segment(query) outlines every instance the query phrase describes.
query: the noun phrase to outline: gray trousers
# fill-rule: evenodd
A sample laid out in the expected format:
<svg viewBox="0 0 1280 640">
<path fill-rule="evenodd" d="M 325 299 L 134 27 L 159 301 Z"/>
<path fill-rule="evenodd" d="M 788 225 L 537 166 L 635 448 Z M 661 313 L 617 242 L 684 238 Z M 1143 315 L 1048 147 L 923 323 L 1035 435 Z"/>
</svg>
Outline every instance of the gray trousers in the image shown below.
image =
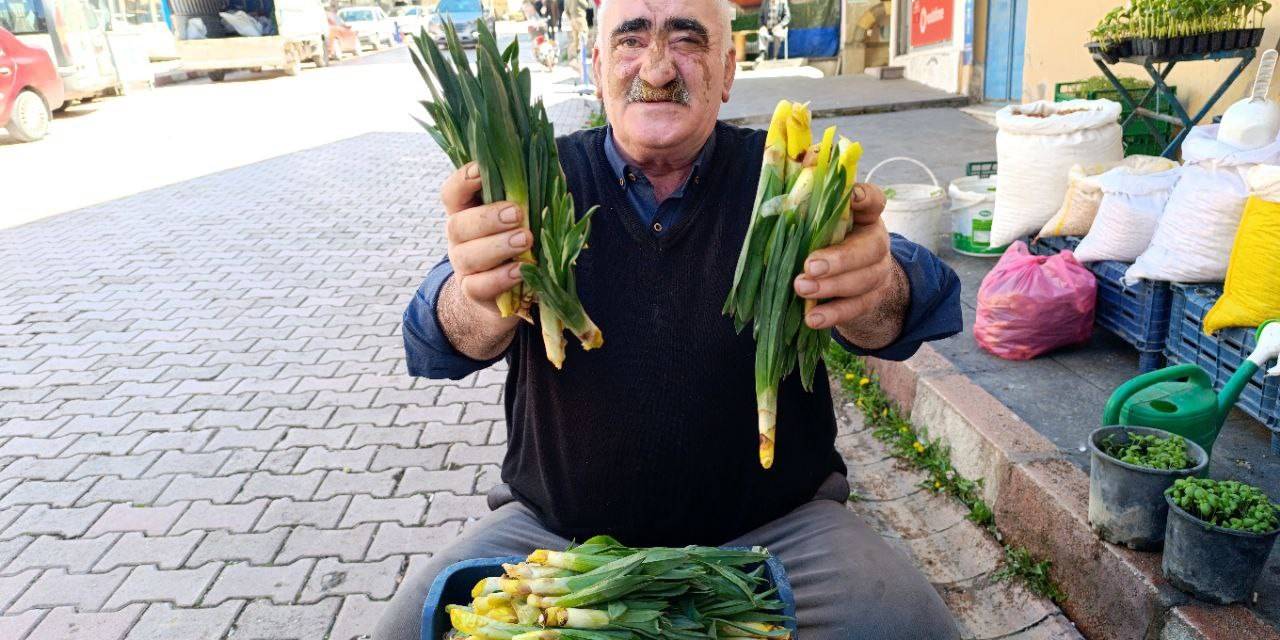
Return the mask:
<svg viewBox="0 0 1280 640">
<path fill-rule="evenodd" d="M 813 500 L 785 516 L 733 541 L 725 542 L 726 546 L 764 546 L 781 560 L 793 587 L 797 604 L 798 639 L 803 640 L 954 640 L 960 636 L 945 604 L 917 568 L 844 506 L 849 489 L 844 476 L 833 475 L 823 486 Z M 530 510 L 516 502 L 508 502 L 468 528 L 465 534 L 404 580 L 375 631 L 373 640 L 420 640 L 422 608 L 434 576 L 453 563 L 469 558 L 525 555 L 537 548 L 562 549 L 570 542 L 546 530 Z"/>
</svg>

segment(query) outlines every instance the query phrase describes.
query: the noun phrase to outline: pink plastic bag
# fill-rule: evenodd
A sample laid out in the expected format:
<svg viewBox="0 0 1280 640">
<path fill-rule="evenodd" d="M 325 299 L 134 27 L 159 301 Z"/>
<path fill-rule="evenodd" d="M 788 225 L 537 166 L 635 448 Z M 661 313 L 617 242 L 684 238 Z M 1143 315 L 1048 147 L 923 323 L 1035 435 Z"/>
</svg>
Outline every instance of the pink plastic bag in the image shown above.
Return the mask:
<svg viewBox="0 0 1280 640">
<path fill-rule="evenodd" d="M 1015 242 L 1003 255 L 995 267 L 984 279 L 978 293 L 974 336 L 980 347 L 999 357 L 1011 360 L 1027 360 L 1059 347 L 1086 342 L 1091 336 L 1095 311 L 1096 280 L 1093 274 L 1081 265 L 1069 249 L 1052 256 L 1032 256 L 1025 242 Z"/>
</svg>

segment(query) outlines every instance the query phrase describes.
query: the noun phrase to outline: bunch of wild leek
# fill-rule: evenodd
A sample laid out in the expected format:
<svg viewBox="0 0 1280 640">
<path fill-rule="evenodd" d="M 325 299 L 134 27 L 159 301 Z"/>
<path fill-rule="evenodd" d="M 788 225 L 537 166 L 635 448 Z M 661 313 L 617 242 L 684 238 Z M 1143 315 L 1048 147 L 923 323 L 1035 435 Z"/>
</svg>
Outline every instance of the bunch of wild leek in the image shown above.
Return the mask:
<svg viewBox="0 0 1280 640">
<path fill-rule="evenodd" d="M 573 264 L 586 244 L 593 209 L 578 219 L 558 161 L 553 129 L 541 100 L 531 102 L 531 72 L 520 67 L 517 41 L 500 52 L 495 37 L 482 20 L 477 23 L 476 67 L 474 72 L 450 20 L 444 21 L 448 58 L 437 48 L 432 37 L 424 31 L 415 36 L 414 60 L 433 98 L 422 102 L 432 122 L 420 122 L 458 168 L 474 160 L 480 167 L 484 203 L 510 200 L 522 209 L 524 226 L 533 233 L 533 249 L 520 255 L 522 282 L 499 298 L 497 304 L 503 317 L 517 315 L 532 324 L 531 308 L 536 303 L 547 358 L 559 369 L 565 358 L 564 330 L 568 328 L 579 340 L 586 351 L 603 345 L 603 334 L 588 317 L 577 295 Z"/>
<path fill-rule="evenodd" d="M 830 340 L 830 330 L 812 330 L 803 321 L 804 315 L 815 306 L 814 300 L 804 301 L 795 294 L 793 284 L 810 253 L 842 241 L 851 227 L 850 199 L 862 146 L 842 137 L 837 143 L 834 126 L 826 130 L 819 145 L 812 145 L 809 107 L 783 100 L 777 106 L 769 128 L 755 205 L 724 312 L 734 318 L 738 332 L 751 321 L 756 345 L 755 365 L 760 463 L 766 470 L 774 464 L 777 393 L 779 383 L 799 365 L 803 387 L 811 391 L 815 370 Z"/>
<path fill-rule="evenodd" d="M 790 619 L 779 613 L 784 607 L 764 573 L 769 554 L 763 550 L 731 550 L 703 547 L 637 549 L 625 547 L 608 536 L 598 536 L 564 552 L 537 550 L 520 564 L 505 564 L 503 576 L 483 579 L 473 587 L 470 606 L 454 605 L 447 607 L 452 628 L 444 640 L 465 638 L 503 640 L 681 640 L 770 638 L 790 639 L 790 631 L 784 626 Z"/>
</svg>

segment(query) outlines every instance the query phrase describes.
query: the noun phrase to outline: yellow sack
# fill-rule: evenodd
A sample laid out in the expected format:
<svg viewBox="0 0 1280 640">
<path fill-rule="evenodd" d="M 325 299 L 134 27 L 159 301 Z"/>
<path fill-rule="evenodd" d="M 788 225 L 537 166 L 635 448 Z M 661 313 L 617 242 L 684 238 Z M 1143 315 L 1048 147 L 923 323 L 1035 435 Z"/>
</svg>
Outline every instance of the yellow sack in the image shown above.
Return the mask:
<svg viewBox="0 0 1280 640">
<path fill-rule="evenodd" d="M 1280 318 L 1280 166 L 1257 165 L 1247 173 L 1246 178 L 1251 194 L 1244 211 L 1231 253 L 1223 294 L 1204 319 L 1204 330 L 1208 335 L 1227 327 L 1256 327 L 1267 320 Z"/>
</svg>

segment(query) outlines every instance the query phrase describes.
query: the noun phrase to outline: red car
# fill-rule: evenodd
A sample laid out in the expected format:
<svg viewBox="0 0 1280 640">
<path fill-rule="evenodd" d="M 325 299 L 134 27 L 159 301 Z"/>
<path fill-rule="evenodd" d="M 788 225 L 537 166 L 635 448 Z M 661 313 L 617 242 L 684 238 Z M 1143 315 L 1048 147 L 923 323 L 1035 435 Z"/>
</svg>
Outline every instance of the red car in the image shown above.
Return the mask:
<svg viewBox="0 0 1280 640">
<path fill-rule="evenodd" d="M 60 108 L 64 102 L 64 85 L 48 53 L 41 49 L 25 45 L 6 29 L 0 27 L 0 126 L 4 126 L 13 138 L 21 142 L 28 142 L 40 139 L 47 133 L 53 110 Z"/>
<path fill-rule="evenodd" d="M 347 55 L 358 56 L 362 52 L 357 32 L 343 21 L 334 12 L 328 12 L 329 35 L 326 43 L 329 48 L 330 59 L 337 60 Z"/>
</svg>

